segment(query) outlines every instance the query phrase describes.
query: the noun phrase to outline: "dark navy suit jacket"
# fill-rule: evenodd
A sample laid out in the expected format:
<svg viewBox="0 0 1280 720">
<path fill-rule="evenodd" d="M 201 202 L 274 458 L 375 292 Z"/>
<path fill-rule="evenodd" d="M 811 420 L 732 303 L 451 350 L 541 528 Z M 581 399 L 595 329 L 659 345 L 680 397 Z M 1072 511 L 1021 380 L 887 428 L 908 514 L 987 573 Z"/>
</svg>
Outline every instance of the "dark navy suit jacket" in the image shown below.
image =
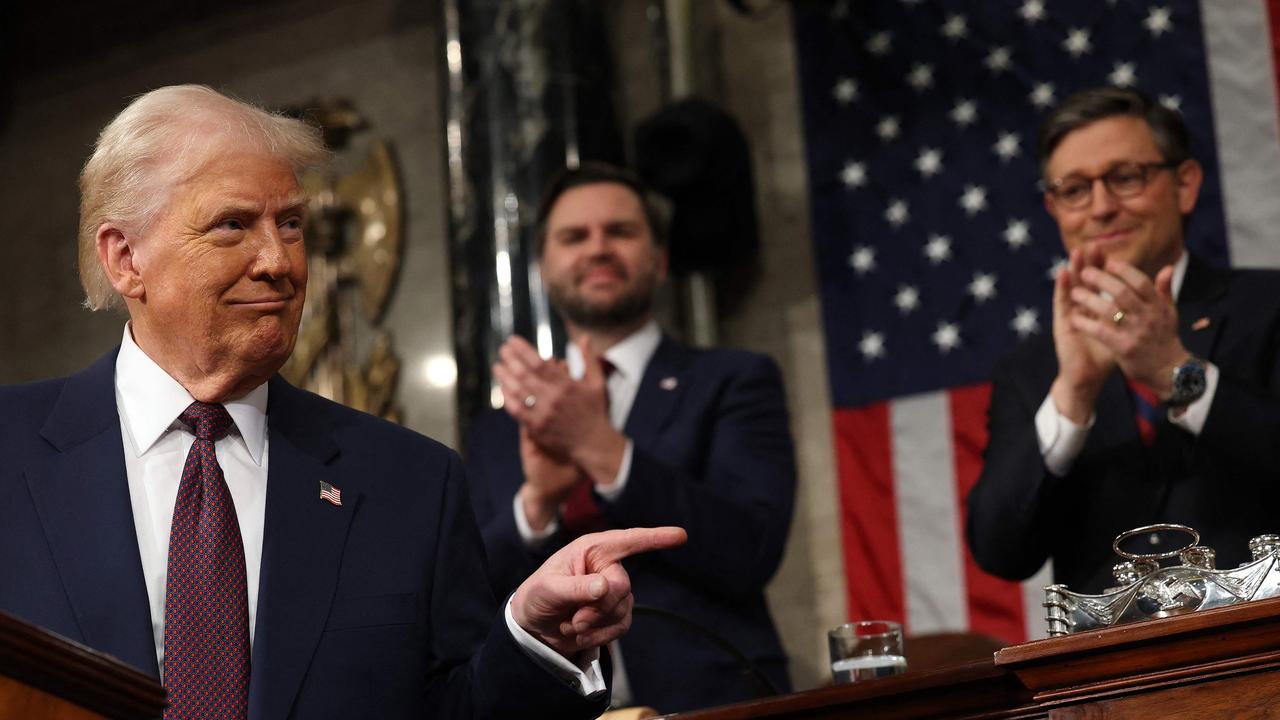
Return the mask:
<svg viewBox="0 0 1280 720">
<path fill-rule="evenodd" d="M 765 603 L 764 588 L 780 563 L 792 514 L 795 484 L 794 458 L 780 373 L 773 361 L 763 355 L 729 350 L 696 350 L 664 338 L 647 366 L 624 430 L 634 447 L 629 479 L 623 494 L 612 503 L 596 498 L 610 527 L 678 525 L 688 530 L 689 542 L 681 548 L 627 559 L 624 564 L 632 580 L 636 603 L 681 615 L 735 645 L 784 692 L 789 688 L 784 654 Z M 637 613 L 632 629 L 621 641 L 623 660 L 636 702 L 669 712 L 748 699 L 763 694 L 728 651 L 677 621 Z M 474 502 L 498 595 L 510 591 L 567 539 L 555 536 L 537 551 L 527 548 L 514 525 L 513 498 L 523 480 L 518 448 L 518 427 L 504 411 L 478 417 L 468 431 L 467 462 Z"/>
<path fill-rule="evenodd" d="M 249 699 L 251 718 L 402 718 L 595 717 L 606 699 L 587 699 L 531 661 L 516 645 L 495 607 L 461 469 L 455 453 L 420 435 L 293 388 L 278 377 L 270 381 L 268 406 L 269 460 L 264 539 Z M 62 379 L 0 388 L 0 609 L 158 675 L 149 608 L 129 497 L 114 389 L 115 351 L 81 373 Z M 320 480 L 342 489 L 340 508 L 319 498 Z"/>
<path fill-rule="evenodd" d="M 1178 299 L 1180 337 L 1189 352 L 1212 361 L 1220 370 L 1220 379 L 1205 425 L 1198 437 L 1166 422 L 1160 422 L 1156 442 L 1150 449 L 1140 441 L 1131 396 L 1118 369 L 1109 377 L 1097 401 L 1096 422 L 1067 477 L 1054 477 L 1043 465 L 1033 420 L 1058 370 L 1051 336 L 1046 332 L 1013 350 L 995 369 L 989 419 L 989 440 L 984 468 L 968 499 L 968 537 L 975 559 L 989 572 L 1012 579 L 1028 578 L 1051 556 L 1056 580 L 1076 591 L 1096 593 L 1112 585 L 1111 567 L 1120 560 L 1111 549 L 1112 539 L 1125 530 L 1158 522 L 1178 522 L 1199 529 L 1203 543 L 1216 548 L 1219 567 L 1232 567 L 1249 558 L 1247 542 L 1252 535 L 1280 532 L 1280 518 L 1273 510 L 1280 501 L 1280 287 L 1280 272 L 1259 270 L 1220 271 L 1191 256 Z M 1170 534 L 1143 552 L 1163 552 L 1185 545 L 1185 536 Z"/>
</svg>

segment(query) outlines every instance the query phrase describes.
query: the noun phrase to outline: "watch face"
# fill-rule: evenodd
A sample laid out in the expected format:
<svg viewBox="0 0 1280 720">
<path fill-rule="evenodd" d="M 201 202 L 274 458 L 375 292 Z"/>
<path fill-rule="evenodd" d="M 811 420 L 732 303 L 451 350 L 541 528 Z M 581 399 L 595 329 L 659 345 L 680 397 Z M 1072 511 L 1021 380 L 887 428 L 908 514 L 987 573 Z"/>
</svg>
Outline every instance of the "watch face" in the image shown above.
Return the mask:
<svg viewBox="0 0 1280 720">
<path fill-rule="evenodd" d="M 1172 394 L 1169 405 L 1186 405 L 1196 400 L 1204 393 L 1206 385 L 1205 373 L 1203 364 L 1195 359 L 1176 368 L 1174 372 Z"/>
</svg>

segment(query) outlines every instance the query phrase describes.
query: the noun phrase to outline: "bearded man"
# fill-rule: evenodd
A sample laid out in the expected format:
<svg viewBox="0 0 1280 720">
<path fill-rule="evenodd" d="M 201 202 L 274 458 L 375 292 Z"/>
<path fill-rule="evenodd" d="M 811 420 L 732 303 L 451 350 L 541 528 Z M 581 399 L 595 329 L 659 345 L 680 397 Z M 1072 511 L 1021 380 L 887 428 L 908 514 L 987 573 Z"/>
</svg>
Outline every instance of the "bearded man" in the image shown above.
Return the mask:
<svg viewBox="0 0 1280 720">
<path fill-rule="evenodd" d="M 780 563 L 792 514 L 795 479 L 794 460 L 780 372 L 766 356 L 739 351 L 690 348 L 664 335 L 653 318 L 654 296 L 668 269 L 660 222 L 644 186 L 634 175 L 610 165 L 588 163 L 560 175 L 548 188 L 539 212 L 538 251 L 542 279 L 572 341 L 563 360 L 545 359 L 524 339 L 514 336 L 505 343 L 493 371 L 502 388 L 505 409 L 477 418 L 468 434 L 467 461 L 475 506 L 499 595 L 518 585 L 533 568 L 581 532 L 637 524 L 679 524 L 688 530 L 690 541 L 681 549 L 626 563 L 638 603 L 657 612 L 637 613 L 634 629 L 615 651 L 615 695 L 669 712 L 739 701 L 789 687 L 785 658 L 765 602 L 764 589 Z"/>
</svg>

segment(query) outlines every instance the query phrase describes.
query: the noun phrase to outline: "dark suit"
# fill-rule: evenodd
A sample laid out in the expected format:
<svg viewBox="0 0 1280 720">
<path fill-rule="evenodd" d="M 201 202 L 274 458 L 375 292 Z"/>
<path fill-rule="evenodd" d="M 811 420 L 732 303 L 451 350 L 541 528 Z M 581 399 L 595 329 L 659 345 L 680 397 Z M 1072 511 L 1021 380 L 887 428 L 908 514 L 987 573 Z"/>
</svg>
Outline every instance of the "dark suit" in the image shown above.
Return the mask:
<svg viewBox="0 0 1280 720">
<path fill-rule="evenodd" d="M 528 659 L 512 639 L 493 600 L 459 462 L 453 452 L 417 434 L 293 388 L 278 377 L 271 380 L 268 400 L 269 462 L 263 546 L 249 701 L 250 718 L 595 717 L 604 699 L 589 701 Z M 129 497 L 114 389 L 115 352 L 76 376 L 0 389 L 0 609 L 117 657 L 153 675 L 158 675 L 148 602 Z M 341 508 L 319 499 L 321 479 L 342 489 Z"/>
<path fill-rule="evenodd" d="M 1125 530 L 1157 522 L 1177 522 L 1197 528 L 1204 543 L 1216 549 L 1219 567 L 1233 567 L 1248 559 L 1247 540 L 1256 534 L 1280 532 L 1280 520 L 1273 510 L 1280 491 L 1280 272 L 1252 270 L 1220 271 L 1191 256 L 1178 301 L 1181 340 L 1191 353 L 1210 360 L 1222 371 L 1205 425 L 1198 438 L 1166 421 L 1159 423 L 1155 445 L 1149 448 L 1140 441 L 1129 391 L 1118 369 L 1108 378 L 1096 404 L 1096 422 L 1067 477 L 1056 478 L 1043 465 L 1033 420 L 1058 370 L 1051 335 L 1044 333 L 1018 347 L 1001 361 L 994 372 L 985 467 L 969 498 L 968 537 L 973 554 L 984 569 L 1012 580 L 1028 577 L 1052 556 L 1056 580 L 1079 592 L 1099 592 L 1112 584 L 1111 567 L 1120 560 L 1111 549 L 1112 538 Z M 1183 535 L 1169 535 L 1145 551 L 1166 551 L 1186 543 Z"/>
<path fill-rule="evenodd" d="M 765 602 L 764 587 L 779 565 L 787 535 L 794 501 L 794 459 L 780 375 L 775 363 L 763 356 L 739 351 L 691 349 L 664 337 L 647 366 L 624 429 L 634 446 L 629 478 L 623 494 L 611 503 L 596 498 L 610 527 L 677 525 L 688 529 L 689 542 L 680 549 L 627 559 L 626 563 L 637 604 L 666 610 L 691 620 L 734 644 L 781 688 L 788 688 L 785 659 Z M 760 695 L 759 687 L 746 678 L 730 653 L 676 621 L 637 614 L 632 630 L 621 640 L 622 656 L 636 701 L 666 712 L 725 703 Z M 514 525 L 513 498 L 523 480 L 516 424 L 502 411 L 477 418 L 468 434 L 467 459 L 475 506 L 499 595 L 514 587 L 549 554 L 564 544 L 565 537 L 553 537 L 536 552 L 527 548 Z"/>
</svg>

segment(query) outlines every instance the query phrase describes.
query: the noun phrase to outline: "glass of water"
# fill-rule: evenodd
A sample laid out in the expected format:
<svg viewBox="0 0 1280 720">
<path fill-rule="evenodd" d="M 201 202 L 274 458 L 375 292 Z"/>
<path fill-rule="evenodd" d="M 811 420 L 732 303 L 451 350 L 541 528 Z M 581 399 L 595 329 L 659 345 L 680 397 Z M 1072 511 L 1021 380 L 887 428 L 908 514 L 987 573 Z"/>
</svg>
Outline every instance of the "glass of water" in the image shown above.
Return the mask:
<svg viewBox="0 0 1280 720">
<path fill-rule="evenodd" d="M 828 631 L 828 639 L 834 684 L 844 684 L 893 675 L 905 672 L 907 665 L 903 650 L 903 638 L 901 624 L 889 621 L 860 621 L 845 624 Z"/>
</svg>

